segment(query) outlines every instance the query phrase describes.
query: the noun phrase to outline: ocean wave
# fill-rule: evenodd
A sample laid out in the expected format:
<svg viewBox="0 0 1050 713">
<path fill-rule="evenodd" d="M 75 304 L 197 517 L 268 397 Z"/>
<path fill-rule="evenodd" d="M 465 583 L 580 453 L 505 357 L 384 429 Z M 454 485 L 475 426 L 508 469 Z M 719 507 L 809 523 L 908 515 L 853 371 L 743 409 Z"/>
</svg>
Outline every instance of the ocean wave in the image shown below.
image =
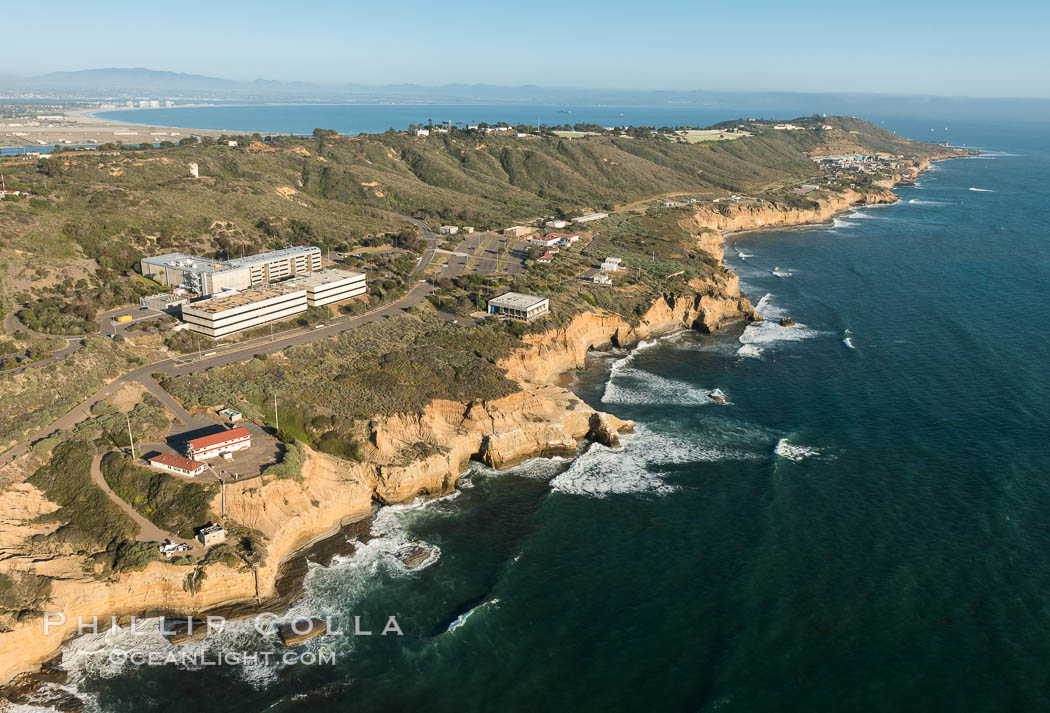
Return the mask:
<svg viewBox="0 0 1050 713">
<path fill-rule="evenodd" d="M 820 455 L 820 451 L 815 448 L 793 444 L 789 443 L 788 438 L 786 437 L 779 440 L 774 450 L 775 455 L 781 458 L 795 462 L 799 462 L 807 458 Z"/>
<path fill-rule="evenodd" d="M 855 349 L 852 339 L 852 333 L 850 329 L 846 329 L 844 332 L 844 336 L 842 341 L 844 345 L 851 349 Z"/>
<path fill-rule="evenodd" d="M 447 628 L 446 633 L 449 633 L 454 631 L 463 625 L 471 615 L 472 615 L 477 611 L 487 606 L 498 604 L 500 600 L 499 598 L 493 598 L 482 603 L 457 616 Z"/>
<path fill-rule="evenodd" d="M 754 254 L 747 253 L 738 250 L 737 253 L 737 257 L 741 259 L 745 259 L 749 258 L 754 257 Z"/>
<path fill-rule="evenodd" d="M 852 227 L 856 225 L 856 224 L 845 218 L 835 217 L 832 222 L 832 228 L 834 229 L 846 227 Z"/>
<path fill-rule="evenodd" d="M 973 187 L 971 187 L 967 190 L 974 192 L 996 192 L 992 189 L 989 189 Z"/>
<path fill-rule="evenodd" d="M 678 489 L 664 480 L 666 467 L 690 463 L 761 458 L 761 455 L 738 444 L 756 441 L 755 434 L 736 430 L 708 432 L 701 436 L 674 436 L 657 432 L 643 424 L 637 424 L 635 433 L 622 436 L 622 446 L 614 449 L 595 443 L 566 470 L 551 481 L 552 490 L 559 493 L 601 498 L 618 494 L 667 495 Z"/>
<path fill-rule="evenodd" d="M 921 205 L 940 206 L 949 205 L 949 203 L 940 201 L 930 200 L 914 199 L 910 199 L 907 204 L 916 205 Z"/>
<path fill-rule="evenodd" d="M 748 358 L 761 358 L 765 348 L 778 342 L 790 342 L 799 341 L 819 335 L 819 331 L 811 329 L 799 322 L 792 326 L 782 326 L 776 322 L 777 316 L 768 311 L 763 315 L 772 318 L 762 322 L 755 322 L 748 325 L 738 339 L 741 345 L 736 352 L 738 356 Z"/>
<path fill-rule="evenodd" d="M 685 406 L 710 404 L 714 402 L 710 398 L 711 390 L 698 387 L 686 382 L 659 376 L 637 369 L 626 369 L 621 371 L 607 382 L 602 398 L 602 403 L 615 404 L 661 404 Z"/>
<path fill-rule="evenodd" d="M 770 273 L 776 276 L 782 278 L 791 277 L 793 273 L 789 272 L 780 270 L 778 266 Z"/>
</svg>

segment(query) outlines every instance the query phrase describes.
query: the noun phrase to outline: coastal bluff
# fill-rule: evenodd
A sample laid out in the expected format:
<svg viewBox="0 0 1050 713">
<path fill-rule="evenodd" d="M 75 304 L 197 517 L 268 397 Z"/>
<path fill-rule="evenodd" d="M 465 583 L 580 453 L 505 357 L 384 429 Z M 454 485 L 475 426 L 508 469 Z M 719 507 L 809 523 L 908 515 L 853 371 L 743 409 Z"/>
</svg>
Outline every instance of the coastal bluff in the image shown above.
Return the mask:
<svg viewBox="0 0 1050 713">
<path fill-rule="evenodd" d="M 573 456 L 587 439 L 615 447 L 621 435 L 632 431 L 633 423 L 593 409 L 555 381 L 561 373 L 585 366 L 588 351 L 608 346 L 628 348 L 644 340 L 687 329 L 713 332 L 734 321 L 762 319 L 729 271 L 659 294 L 640 317 L 631 320 L 596 308 L 577 313 L 561 325 L 523 336 L 524 345 L 498 363 L 518 390 L 499 399 L 468 401 L 434 400 L 416 412 L 373 418 L 358 462 L 347 461 L 304 447 L 304 465 L 299 479 L 268 478 L 229 484 L 226 489 L 227 518 L 263 535 L 267 553 L 255 566 L 219 561 L 208 563 L 190 586 L 188 576 L 198 568 L 152 561 L 144 569 L 106 577 L 94 576 L 74 553 L 38 553 L 31 547 L 32 538 L 54 526 L 39 524 L 38 517 L 55 509 L 39 490 L 26 483 L 22 464 L 13 464 L 3 476 L 0 494 L 16 505 L 0 523 L 0 549 L 7 571 L 48 578 L 51 587 L 39 610 L 64 612 L 67 621 L 45 634 L 40 616 L 6 617 L 0 630 L 0 682 L 32 670 L 54 655 L 65 640 L 76 635 L 76 617 L 113 617 L 124 623 L 132 616 L 199 616 L 221 607 L 240 606 L 246 611 L 277 598 L 280 569 L 316 542 L 336 533 L 344 524 L 369 517 L 374 507 L 451 493 L 472 459 L 500 469 L 540 456 Z M 680 223 L 693 236 L 697 247 L 721 263 L 725 233 L 822 223 L 858 204 L 891 203 L 898 199 L 888 186 L 872 192 L 844 191 L 818 201 L 815 207 L 799 209 L 763 204 L 697 205 Z M 923 160 L 896 180 L 911 180 L 929 163 Z M 212 510 L 221 511 L 217 495 Z"/>
</svg>

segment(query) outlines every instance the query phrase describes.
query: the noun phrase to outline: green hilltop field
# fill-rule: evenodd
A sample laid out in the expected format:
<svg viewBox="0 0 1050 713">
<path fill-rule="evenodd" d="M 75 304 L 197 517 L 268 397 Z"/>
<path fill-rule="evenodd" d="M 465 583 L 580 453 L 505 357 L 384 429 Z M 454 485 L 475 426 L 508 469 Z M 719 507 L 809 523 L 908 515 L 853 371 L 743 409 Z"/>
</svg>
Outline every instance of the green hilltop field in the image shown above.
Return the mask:
<svg viewBox="0 0 1050 713">
<path fill-rule="evenodd" d="M 30 192 L 32 198 L 0 202 L 1 295 L 8 310 L 70 279 L 66 292 L 111 284 L 119 275 L 131 276 L 141 255 L 176 250 L 241 254 L 284 245 L 305 243 L 338 249 L 352 246 L 381 231 L 395 231 L 404 224 L 395 214 L 418 217 L 435 226 L 443 222 L 489 228 L 544 215 L 567 215 L 583 209 L 601 209 L 677 191 L 707 197 L 743 192 L 776 200 L 780 189 L 819 174 L 808 154 L 832 150 L 877 151 L 918 154 L 936 147 L 906 141 L 869 123 L 853 119 L 810 119 L 804 131 L 776 131 L 760 126 L 750 136 L 733 141 L 691 143 L 670 133 L 635 131 L 633 136 L 595 135 L 573 140 L 549 136 L 518 137 L 457 131 L 420 138 L 403 133 L 263 142 L 240 136 L 237 148 L 214 142 L 156 148 L 66 152 L 41 160 L 3 159 L 8 188 Z M 198 164 L 200 178 L 190 178 L 190 163 Z M 819 129 L 825 122 L 835 126 L 834 132 Z"/>
</svg>

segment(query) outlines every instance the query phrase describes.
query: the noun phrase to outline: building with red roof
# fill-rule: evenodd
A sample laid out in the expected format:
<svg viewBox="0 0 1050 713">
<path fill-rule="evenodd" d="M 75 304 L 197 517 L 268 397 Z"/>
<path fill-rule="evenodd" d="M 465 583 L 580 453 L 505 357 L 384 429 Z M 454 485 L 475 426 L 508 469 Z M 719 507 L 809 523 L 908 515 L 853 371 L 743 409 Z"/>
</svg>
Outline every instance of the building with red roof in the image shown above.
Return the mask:
<svg viewBox="0 0 1050 713">
<path fill-rule="evenodd" d="M 249 448 L 251 444 L 251 433 L 243 426 L 196 438 L 186 441 L 186 449 L 189 457 L 195 459 L 205 459 L 218 456 L 227 457 L 234 452 Z"/>
<path fill-rule="evenodd" d="M 208 468 L 206 464 L 182 456 L 165 453 L 161 453 L 151 457 L 148 460 L 152 468 L 182 475 L 194 477 L 204 472 Z"/>
</svg>

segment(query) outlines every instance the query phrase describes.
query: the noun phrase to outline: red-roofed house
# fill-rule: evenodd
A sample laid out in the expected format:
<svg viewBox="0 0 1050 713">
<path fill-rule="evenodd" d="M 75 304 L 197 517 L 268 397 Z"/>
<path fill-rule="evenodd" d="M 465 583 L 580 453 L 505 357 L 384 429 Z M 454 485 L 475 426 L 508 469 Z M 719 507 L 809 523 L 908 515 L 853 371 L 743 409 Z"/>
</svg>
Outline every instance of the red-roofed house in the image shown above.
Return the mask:
<svg viewBox="0 0 1050 713">
<path fill-rule="evenodd" d="M 251 433 L 244 427 L 238 427 L 232 429 L 204 436 L 187 441 L 187 454 L 194 459 L 205 459 L 221 455 L 225 457 L 233 452 L 249 448 L 251 444 Z"/>
<path fill-rule="evenodd" d="M 548 263 L 552 262 L 554 255 L 550 252 L 545 252 L 544 254 L 536 259 L 536 262 L 541 263 Z"/>
<path fill-rule="evenodd" d="M 182 456 L 163 453 L 161 453 L 148 459 L 150 464 L 153 468 L 191 477 L 199 475 L 207 468 L 206 464 Z"/>
</svg>

